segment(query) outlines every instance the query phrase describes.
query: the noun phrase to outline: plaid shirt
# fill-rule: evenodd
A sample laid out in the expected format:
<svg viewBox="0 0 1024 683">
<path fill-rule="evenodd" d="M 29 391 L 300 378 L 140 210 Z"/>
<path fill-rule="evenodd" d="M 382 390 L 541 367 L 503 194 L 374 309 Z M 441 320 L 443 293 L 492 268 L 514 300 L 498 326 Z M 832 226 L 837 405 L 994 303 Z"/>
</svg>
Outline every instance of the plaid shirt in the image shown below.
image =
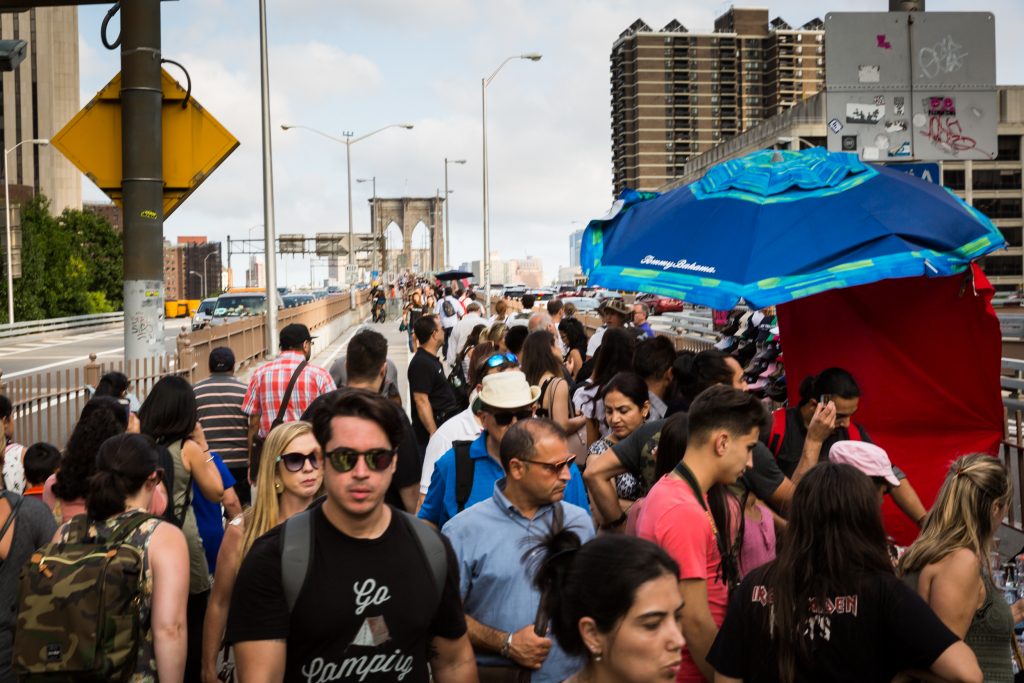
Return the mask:
<svg viewBox="0 0 1024 683">
<path fill-rule="evenodd" d="M 265 364 L 256 370 L 250 380 L 242 406 L 243 412 L 250 416 L 260 415 L 259 435 L 265 437 L 269 432 L 283 400 L 289 382 L 294 371 L 304 358 L 303 353 L 296 351 L 285 351 L 275 360 Z M 298 420 L 307 407 L 319 396 L 336 389 L 336 385 L 327 371 L 319 367 L 307 364 L 295 384 L 288 407 L 283 418 L 284 423 Z"/>
</svg>

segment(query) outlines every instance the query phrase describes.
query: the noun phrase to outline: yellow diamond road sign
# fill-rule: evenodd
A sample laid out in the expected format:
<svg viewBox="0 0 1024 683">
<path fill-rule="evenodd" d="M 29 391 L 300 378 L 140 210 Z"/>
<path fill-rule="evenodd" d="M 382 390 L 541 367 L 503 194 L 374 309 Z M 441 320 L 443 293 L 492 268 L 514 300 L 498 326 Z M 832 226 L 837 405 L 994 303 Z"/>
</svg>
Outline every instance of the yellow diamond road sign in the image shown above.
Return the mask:
<svg viewBox="0 0 1024 683">
<path fill-rule="evenodd" d="M 165 219 L 216 169 L 239 144 L 238 140 L 192 98 L 186 99 L 186 91 L 165 70 L 161 70 L 163 97 L 162 116 L 163 138 L 163 211 Z M 67 124 L 50 141 L 58 149 L 116 203 L 122 206 L 122 144 L 120 90 L 122 77 L 118 74 Z"/>
</svg>

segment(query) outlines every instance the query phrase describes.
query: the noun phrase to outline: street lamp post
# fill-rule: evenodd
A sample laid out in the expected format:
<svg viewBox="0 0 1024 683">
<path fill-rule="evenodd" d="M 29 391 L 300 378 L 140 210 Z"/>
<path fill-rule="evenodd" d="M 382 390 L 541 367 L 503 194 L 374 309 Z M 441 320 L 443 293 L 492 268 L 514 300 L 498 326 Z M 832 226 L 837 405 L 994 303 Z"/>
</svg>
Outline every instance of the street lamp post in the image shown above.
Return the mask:
<svg viewBox="0 0 1024 683">
<path fill-rule="evenodd" d="M 218 252 L 210 251 L 204 259 L 203 269 L 204 281 L 203 291 L 204 293 L 204 298 L 209 298 L 209 289 L 206 285 L 208 274 L 207 263 L 209 258 Z"/>
<path fill-rule="evenodd" d="M 6 245 L 7 287 L 8 325 L 14 324 L 13 271 L 13 258 L 10 201 L 9 192 L 9 168 L 8 159 L 10 154 L 23 144 L 49 145 L 49 140 L 41 138 L 24 140 L 4 151 L 4 181 L 6 225 Z"/>
<path fill-rule="evenodd" d="M 412 129 L 414 124 L 406 123 L 392 124 L 380 128 L 358 137 L 353 137 L 354 133 L 347 131 L 342 132 L 343 137 L 339 138 L 310 127 L 302 125 L 286 124 L 281 125 L 282 130 L 302 129 L 315 133 L 331 140 L 346 145 L 346 150 L 348 205 L 348 226 L 349 244 L 348 263 L 351 265 L 355 263 L 354 255 L 353 232 L 352 189 L 351 158 L 351 149 L 352 145 L 387 129 L 397 127 L 405 129 Z"/>
<path fill-rule="evenodd" d="M 485 312 L 489 312 L 490 302 L 490 246 L 489 223 L 489 196 L 488 173 L 487 130 L 486 114 L 487 116 L 486 88 L 508 62 L 514 59 L 527 59 L 531 61 L 538 61 L 543 57 L 538 52 L 507 57 L 489 77 L 481 79 L 482 115 L 482 147 L 483 169 L 483 258 L 484 302 Z"/>
<path fill-rule="evenodd" d="M 444 209 L 445 213 L 445 250 L 444 269 L 451 269 L 450 254 L 450 204 L 448 204 L 450 193 L 448 186 L 448 168 L 449 164 L 458 164 L 463 165 L 467 163 L 465 159 L 450 160 L 445 157 L 445 170 L 444 174 L 445 182 L 445 196 L 446 204 Z"/>
<path fill-rule="evenodd" d="M 194 275 L 200 278 L 201 283 L 201 287 L 204 292 L 206 291 L 206 279 L 204 274 L 199 273 L 195 271 L 189 270 L 190 275 Z"/>
<path fill-rule="evenodd" d="M 377 238 L 377 216 L 376 193 L 376 179 L 373 175 L 371 178 L 356 179 L 357 183 L 372 182 L 372 195 L 373 199 L 371 213 L 371 245 L 372 263 L 371 268 L 378 271 L 377 262 L 378 255 Z"/>
</svg>

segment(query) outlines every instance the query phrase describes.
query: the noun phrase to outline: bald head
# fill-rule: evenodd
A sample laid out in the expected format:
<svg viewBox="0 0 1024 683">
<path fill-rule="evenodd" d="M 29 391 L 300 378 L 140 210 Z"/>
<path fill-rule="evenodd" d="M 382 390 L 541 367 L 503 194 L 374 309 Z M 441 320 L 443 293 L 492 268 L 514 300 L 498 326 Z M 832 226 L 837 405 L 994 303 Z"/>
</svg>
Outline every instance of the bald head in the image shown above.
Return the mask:
<svg viewBox="0 0 1024 683">
<path fill-rule="evenodd" d="M 528 322 L 528 328 L 530 332 L 540 329 L 548 330 L 550 331 L 553 326 L 552 318 L 546 313 L 536 313 L 531 315 Z"/>
</svg>

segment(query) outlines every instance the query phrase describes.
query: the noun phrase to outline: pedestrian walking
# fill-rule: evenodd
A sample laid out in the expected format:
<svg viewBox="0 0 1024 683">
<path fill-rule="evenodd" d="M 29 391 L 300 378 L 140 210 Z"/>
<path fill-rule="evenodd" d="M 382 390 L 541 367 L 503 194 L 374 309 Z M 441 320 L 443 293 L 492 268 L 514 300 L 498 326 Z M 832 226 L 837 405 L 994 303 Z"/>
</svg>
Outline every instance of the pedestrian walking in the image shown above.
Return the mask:
<svg viewBox="0 0 1024 683">
<path fill-rule="evenodd" d="M 593 522 L 586 510 L 563 501 L 574 456 L 569 453 L 563 432 L 553 421 L 534 418 L 515 423 L 506 433 L 499 448 L 504 477 L 495 483 L 491 498 L 466 509 L 444 524 L 443 531 L 450 540 L 460 567 L 461 592 L 465 607 L 470 639 L 473 644 L 482 683 L 511 680 L 517 670 L 532 671 L 532 683 L 559 683 L 583 666 L 582 659 L 570 657 L 546 635 L 546 623 L 539 632 L 535 625 L 540 596 L 528 573 L 531 557 L 522 551 L 530 541 L 554 528 L 572 530 L 584 542 L 594 536 Z"/>
<path fill-rule="evenodd" d="M 23 457 L 24 447 L 15 441 L 15 418 L 13 404 L 6 396 L 0 394 L 0 428 L 2 428 L 3 442 L 3 459 L 0 463 L 0 467 L 4 489 L 20 494 L 24 489 L 25 484 L 24 479 Z"/>
<path fill-rule="evenodd" d="M 351 677 L 370 683 L 401 681 L 405 683 L 473 683 L 477 675 L 458 588 L 458 569 L 449 544 L 441 535 L 383 502 L 394 470 L 394 452 L 403 432 L 393 408 L 383 398 L 362 389 L 335 393 L 321 404 L 313 417 L 314 433 L 325 455 L 324 479 L 326 495 L 322 503 L 294 516 L 255 541 L 239 569 L 229 612 L 226 641 L 234 645 L 240 679 L 247 682 L 314 681 Z"/>
<path fill-rule="evenodd" d="M 923 598 L 945 625 L 973 651 L 986 681 L 998 682 L 1013 681 L 1014 624 L 1024 620 L 1024 600 L 1015 600 L 1011 606 L 1004 600 L 1002 588 L 996 585 L 990 559 L 999 525 L 1012 502 L 1013 491 L 1003 464 L 988 455 L 976 454 L 961 457 L 953 462 L 931 510 L 927 515 L 920 535 L 905 553 L 899 564 L 899 571 L 907 585 Z"/>
<path fill-rule="evenodd" d="M 249 471 L 258 471 L 258 461 L 259 449 L 270 430 L 278 424 L 298 420 L 302 414 L 317 397 L 335 389 L 334 382 L 326 370 L 309 364 L 313 338 L 305 325 L 293 323 L 282 328 L 279 334 L 280 355 L 274 360 L 259 367 L 251 377 L 243 403 L 243 410 L 249 417 Z"/>
<path fill-rule="evenodd" d="M 229 656 L 223 644 L 231 598 L 240 565 L 255 540 L 295 514 L 304 510 L 322 490 L 323 474 L 323 459 L 321 449 L 308 422 L 299 421 L 277 426 L 270 434 L 265 445 L 266 456 L 260 463 L 262 471 L 254 478 L 274 484 L 259 488 L 252 506 L 228 524 L 220 551 L 209 604 L 203 626 L 202 683 L 220 683 L 219 674 L 225 667 L 218 668 L 218 655 Z"/>
<path fill-rule="evenodd" d="M 242 409 L 247 385 L 235 377 L 235 355 L 229 347 L 216 347 L 210 351 L 208 363 L 210 376 L 198 382 L 193 386 L 198 412 L 198 418 L 212 452 L 217 453 L 226 466 L 235 482 L 234 488 L 242 505 L 250 504 L 250 476 L 248 472 L 248 417 Z"/>
<path fill-rule="evenodd" d="M 546 534 L 540 546 L 545 556 L 537 565 L 534 581 L 541 593 L 541 610 L 550 617 L 553 638 L 567 654 L 584 660 L 584 666 L 564 683 L 655 683 L 675 680 L 680 664 L 684 641 L 680 626 L 683 605 L 677 582 L 679 567 L 666 552 L 653 543 L 638 538 L 618 535 L 602 535 L 581 545 L 580 537 L 569 529 Z"/>
<path fill-rule="evenodd" d="M 413 405 L 412 422 L 420 449 L 424 451 L 431 435 L 450 417 L 455 413 L 456 401 L 453 391 L 446 378 L 442 364 L 438 357 L 444 338 L 443 330 L 437 318 L 432 316 L 425 316 L 417 320 L 414 332 L 420 346 L 409 362 L 407 372 L 409 387 Z"/>
<path fill-rule="evenodd" d="M 24 463 L 26 482 L 26 488 L 23 495 L 36 498 L 41 501 L 46 480 L 57 471 L 61 463 L 62 456 L 59 450 L 51 444 L 44 442 L 37 442 L 26 449 L 24 456 Z"/>
<path fill-rule="evenodd" d="M 867 477 L 849 465 L 826 462 L 813 467 L 796 487 L 786 539 L 776 560 L 748 574 L 730 598 L 728 612 L 706 659 L 722 683 L 793 683 L 797 681 L 834 681 L 838 683 L 887 683 L 906 670 L 926 670 L 941 680 L 981 682 L 984 678 L 972 651 L 952 633 L 918 595 L 893 575 L 875 487 Z M 850 656 L 868 652 L 871 656 Z"/>
</svg>

